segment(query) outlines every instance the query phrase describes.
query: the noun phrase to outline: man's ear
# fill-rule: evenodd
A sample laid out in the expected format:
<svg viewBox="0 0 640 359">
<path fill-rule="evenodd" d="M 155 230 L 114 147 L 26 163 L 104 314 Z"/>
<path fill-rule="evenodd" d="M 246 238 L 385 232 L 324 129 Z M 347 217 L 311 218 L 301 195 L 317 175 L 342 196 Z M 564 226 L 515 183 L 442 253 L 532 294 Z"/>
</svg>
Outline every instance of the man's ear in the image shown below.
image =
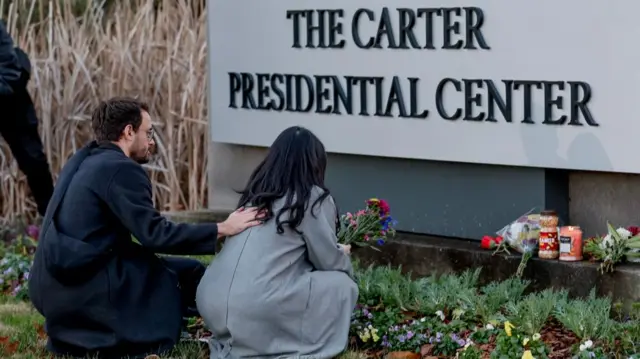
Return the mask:
<svg viewBox="0 0 640 359">
<path fill-rule="evenodd" d="M 134 136 L 134 133 L 133 128 L 131 124 L 127 124 L 129 125 L 126 125 L 123 131 L 123 136 L 127 137 L 125 138 L 130 138 Z"/>
</svg>

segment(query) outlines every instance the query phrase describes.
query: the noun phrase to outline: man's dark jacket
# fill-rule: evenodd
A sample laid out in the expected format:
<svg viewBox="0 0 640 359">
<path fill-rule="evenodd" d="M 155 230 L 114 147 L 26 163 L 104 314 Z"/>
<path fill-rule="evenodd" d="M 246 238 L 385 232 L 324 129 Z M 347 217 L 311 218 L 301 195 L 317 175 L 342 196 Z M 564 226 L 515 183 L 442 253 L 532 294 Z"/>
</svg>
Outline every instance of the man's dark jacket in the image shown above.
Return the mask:
<svg viewBox="0 0 640 359">
<path fill-rule="evenodd" d="M 182 311 L 180 293 L 176 276 L 154 253 L 185 254 L 214 254 L 217 232 L 217 224 L 188 225 L 171 223 L 153 208 L 150 180 L 143 168 L 128 157 L 114 144 L 99 144 L 92 142 L 76 153 L 62 170 L 46 213 L 29 281 L 29 294 L 34 305 L 46 320 L 45 328 L 49 337 L 48 348 L 56 353 L 78 356 L 98 354 L 102 357 L 117 358 L 125 354 L 132 355 L 162 352 L 171 348 L 177 343 L 181 331 Z M 142 245 L 132 242 L 132 233 Z"/>
</svg>

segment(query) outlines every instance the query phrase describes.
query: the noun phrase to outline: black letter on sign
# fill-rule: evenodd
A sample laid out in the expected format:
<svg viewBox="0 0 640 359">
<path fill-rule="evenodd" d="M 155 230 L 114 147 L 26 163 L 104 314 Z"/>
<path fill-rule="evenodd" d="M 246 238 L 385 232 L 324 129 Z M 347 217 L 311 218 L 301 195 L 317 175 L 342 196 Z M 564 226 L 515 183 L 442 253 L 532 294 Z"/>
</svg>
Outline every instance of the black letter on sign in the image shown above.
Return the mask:
<svg viewBox="0 0 640 359">
<path fill-rule="evenodd" d="M 416 16 L 412 9 L 405 8 L 396 9 L 399 13 L 399 29 L 400 27 L 399 40 L 400 38 L 399 48 L 404 49 L 409 49 L 409 46 L 407 44 L 407 40 L 411 44 L 411 48 L 417 49 L 421 48 L 417 40 L 413 31 L 416 23 Z"/>
<path fill-rule="evenodd" d="M 363 43 L 360 37 L 358 26 L 358 22 L 361 14 L 366 14 L 368 19 L 373 22 L 374 18 L 374 14 L 372 10 L 366 9 L 358 9 L 354 14 L 352 24 L 352 29 L 353 39 L 356 45 L 360 48 L 364 49 L 368 49 L 372 47 L 374 43 L 374 37 L 370 37 L 366 44 Z"/>
<path fill-rule="evenodd" d="M 331 104 L 324 107 L 324 100 L 329 100 L 329 96 L 330 92 L 328 88 L 324 87 L 324 82 L 328 82 L 331 80 L 331 76 L 321 75 L 315 75 L 316 85 L 315 93 L 316 97 L 316 113 L 321 113 L 325 114 L 330 113 L 332 110 Z"/>
<path fill-rule="evenodd" d="M 275 94 L 277 99 L 279 100 L 279 104 L 275 106 L 276 100 L 272 99 L 270 104 L 271 108 L 277 111 L 283 111 L 285 104 L 285 96 L 283 92 L 279 86 L 284 83 L 284 75 L 276 73 L 271 76 L 271 86 L 272 90 Z"/>
<path fill-rule="evenodd" d="M 385 111 L 383 117 L 393 117 L 392 110 L 394 103 L 397 104 L 399 111 L 399 118 L 405 118 L 409 117 L 407 114 L 406 107 L 404 101 L 404 97 L 402 92 L 402 88 L 399 80 L 397 76 L 394 76 L 392 80 L 392 84 L 387 100 Z"/>
<path fill-rule="evenodd" d="M 289 19 L 293 18 L 293 43 L 292 48 L 301 48 L 300 41 L 300 18 L 305 11 L 303 10 L 288 10 L 286 13 L 286 18 Z"/>
<path fill-rule="evenodd" d="M 463 79 L 464 87 L 465 105 L 464 116 L 463 120 L 467 121 L 471 121 L 480 122 L 484 120 L 485 116 L 485 112 L 480 112 L 477 116 L 473 116 L 473 111 L 474 105 L 478 106 L 482 106 L 482 95 L 478 93 L 474 95 L 473 92 L 473 85 L 476 85 L 479 89 L 483 88 L 483 81 L 478 79 L 474 80 Z"/>
<path fill-rule="evenodd" d="M 258 83 L 257 87 L 258 93 L 258 103 L 257 110 L 271 110 L 270 103 L 266 103 L 266 99 L 268 99 L 270 93 L 270 89 L 265 82 L 269 81 L 271 75 L 262 73 L 256 74 Z"/>
<path fill-rule="evenodd" d="M 462 88 L 459 81 L 451 78 L 446 78 L 441 80 L 437 87 L 436 92 L 436 104 L 437 110 L 439 114 L 443 119 L 452 120 L 456 120 L 460 118 L 462 114 L 462 110 L 459 108 L 455 111 L 453 115 L 448 115 L 444 107 L 443 98 L 443 94 L 444 86 L 448 83 L 453 83 L 454 87 L 457 92 L 461 92 Z"/>
<path fill-rule="evenodd" d="M 480 48 L 488 50 L 491 48 L 487 44 L 482 33 L 480 29 L 482 27 L 484 20 L 484 15 L 482 9 L 475 7 L 466 7 L 464 8 L 466 15 L 466 40 L 465 49 L 477 49 L 474 43 L 474 36 L 480 47 Z M 473 21 L 474 15 L 476 18 L 476 22 Z"/>
<path fill-rule="evenodd" d="M 252 93 L 254 85 L 253 75 L 249 73 L 242 73 L 242 80 L 243 84 L 242 93 L 242 108 L 247 109 L 256 109 L 256 104 Z"/>
<path fill-rule="evenodd" d="M 590 101 L 592 92 L 589 84 L 584 82 L 579 81 L 577 82 L 569 81 L 571 93 L 571 118 L 568 125 L 582 126 L 579 120 L 578 109 L 584 117 L 587 124 L 593 127 L 598 127 L 599 125 L 594 119 L 588 107 L 588 102 Z M 583 97 L 579 100 L 578 93 L 581 89 L 583 93 Z"/>
<path fill-rule="evenodd" d="M 409 117 L 414 118 L 423 119 L 428 116 L 429 111 L 425 109 L 420 113 L 418 113 L 418 86 L 419 78 L 408 78 L 410 83 L 410 113 Z"/>
<path fill-rule="evenodd" d="M 553 120 L 553 107 L 555 106 L 562 111 L 563 107 L 563 97 L 561 96 L 553 97 L 553 86 L 557 86 L 560 91 L 564 90 L 564 82 L 560 81 L 543 81 L 544 93 L 544 117 L 543 124 L 556 125 L 562 125 L 566 123 L 567 117 L 566 115 L 562 115 L 557 119 Z"/>
<path fill-rule="evenodd" d="M 343 9 L 338 9 L 336 10 L 328 10 L 329 16 L 329 48 L 344 48 L 345 44 L 345 39 L 337 40 L 338 35 L 342 35 L 342 24 L 341 20 L 344 15 Z"/>
<path fill-rule="evenodd" d="M 242 83 L 241 78 L 239 74 L 234 72 L 229 72 L 229 108 L 237 108 L 235 95 L 241 90 Z"/>
<path fill-rule="evenodd" d="M 520 86 L 524 86 L 524 117 L 522 123 L 534 124 L 534 123 L 531 117 L 532 113 L 531 102 L 532 102 L 531 93 L 531 87 L 534 86 L 538 89 L 542 88 L 542 85 L 540 81 L 523 81 L 517 80 L 519 81 L 514 81 L 514 89 L 517 90 Z"/>
<path fill-rule="evenodd" d="M 488 122 L 496 122 L 494 105 L 497 105 L 506 122 L 511 123 L 512 121 L 512 88 L 513 80 L 505 80 L 501 81 L 505 84 L 505 94 L 506 100 L 503 99 L 492 80 L 485 80 L 488 90 L 488 116 L 486 120 Z"/>
<path fill-rule="evenodd" d="M 445 49 L 461 49 L 463 46 L 463 40 L 459 39 L 454 43 L 452 43 L 452 33 L 458 35 L 460 34 L 460 25 L 459 21 L 452 19 L 452 13 L 457 16 L 461 16 L 461 8 L 444 8 L 443 11 L 443 21 L 444 41 L 442 48 Z"/>
<path fill-rule="evenodd" d="M 381 42 L 384 35 L 386 37 L 388 44 L 388 48 L 397 49 L 398 47 L 395 40 L 395 35 L 393 31 L 393 25 L 392 25 L 388 9 L 387 7 L 384 7 L 381 16 L 378 27 L 376 39 L 374 47 L 380 49 L 382 48 Z"/>
</svg>

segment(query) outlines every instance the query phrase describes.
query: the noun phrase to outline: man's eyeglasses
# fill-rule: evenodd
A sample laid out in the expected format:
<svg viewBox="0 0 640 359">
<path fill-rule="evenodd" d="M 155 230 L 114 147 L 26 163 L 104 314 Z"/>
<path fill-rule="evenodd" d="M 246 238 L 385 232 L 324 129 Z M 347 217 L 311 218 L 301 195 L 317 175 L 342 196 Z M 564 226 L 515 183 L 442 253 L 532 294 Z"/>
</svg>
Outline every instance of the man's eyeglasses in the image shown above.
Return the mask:
<svg viewBox="0 0 640 359">
<path fill-rule="evenodd" d="M 152 140 L 154 136 L 155 132 L 153 128 L 151 129 L 146 132 L 147 138 L 148 140 Z"/>
</svg>

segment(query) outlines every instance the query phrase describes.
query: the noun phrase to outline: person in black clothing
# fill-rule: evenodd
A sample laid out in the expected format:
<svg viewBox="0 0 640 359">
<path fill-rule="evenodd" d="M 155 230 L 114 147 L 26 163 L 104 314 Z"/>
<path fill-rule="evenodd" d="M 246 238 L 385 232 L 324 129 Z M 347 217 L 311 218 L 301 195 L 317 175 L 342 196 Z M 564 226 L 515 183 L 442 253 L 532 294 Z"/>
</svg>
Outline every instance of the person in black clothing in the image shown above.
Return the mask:
<svg viewBox="0 0 640 359">
<path fill-rule="evenodd" d="M 30 300 L 45 319 L 45 329 L 48 335 L 47 349 L 56 354 L 83 357 L 118 358 L 125 357 L 134 358 L 163 353 L 175 346 L 181 333 L 183 316 L 196 314 L 195 292 L 206 267 L 197 260 L 174 257 L 159 257 L 155 253 L 184 255 L 213 254 L 218 238 L 237 234 L 250 227 L 260 224 L 265 217 L 254 208 L 239 208 L 222 223 L 178 224 L 165 219 L 153 206 L 151 182 L 141 164 L 148 161 L 153 140 L 153 130 L 147 105 L 133 99 L 115 98 L 100 104 L 92 115 L 92 124 L 96 139 L 74 154 L 62 170 L 44 218 L 40 237 L 28 283 Z M 222 296 L 227 288 L 220 288 Z"/>
<path fill-rule="evenodd" d="M 20 169 L 25 175 L 40 214 L 43 216 L 53 192 L 53 180 L 38 131 L 38 121 L 33 103 L 27 88 L 31 73 L 31 65 L 27 54 L 19 48 L 15 47 L 12 39 L 8 32 L 4 23 L 0 20 L 0 108 L 2 112 L 0 119 L 0 133 L 9 146 L 17 162 Z"/>
</svg>

